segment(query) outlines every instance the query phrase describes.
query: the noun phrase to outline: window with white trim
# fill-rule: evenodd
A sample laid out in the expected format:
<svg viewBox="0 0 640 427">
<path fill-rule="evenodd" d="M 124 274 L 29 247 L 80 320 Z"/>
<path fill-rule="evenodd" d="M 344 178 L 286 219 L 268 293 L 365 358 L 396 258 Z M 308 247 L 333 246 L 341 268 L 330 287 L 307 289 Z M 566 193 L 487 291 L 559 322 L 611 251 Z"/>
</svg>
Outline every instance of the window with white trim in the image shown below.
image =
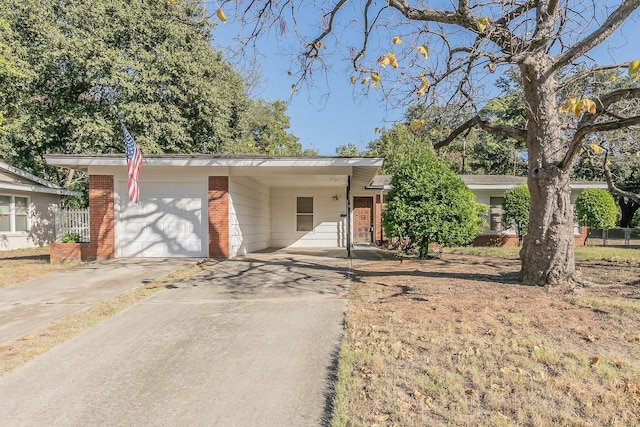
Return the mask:
<svg viewBox="0 0 640 427">
<path fill-rule="evenodd" d="M 29 198 L 18 196 L 0 195 L 0 232 L 27 232 L 29 229 L 28 210 L 29 202 Z"/>
<path fill-rule="evenodd" d="M 302 232 L 311 231 L 313 230 L 313 197 L 309 196 L 305 196 L 301 197 L 296 197 L 296 231 Z"/>
</svg>

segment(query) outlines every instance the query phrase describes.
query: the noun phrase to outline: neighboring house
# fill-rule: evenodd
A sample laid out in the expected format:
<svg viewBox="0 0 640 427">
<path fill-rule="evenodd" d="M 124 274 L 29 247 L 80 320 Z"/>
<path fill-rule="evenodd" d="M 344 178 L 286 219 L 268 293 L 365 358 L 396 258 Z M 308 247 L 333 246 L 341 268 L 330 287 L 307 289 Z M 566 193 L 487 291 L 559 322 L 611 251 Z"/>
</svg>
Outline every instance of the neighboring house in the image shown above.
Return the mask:
<svg viewBox="0 0 640 427">
<path fill-rule="evenodd" d="M 321 248 L 349 248 L 352 244 L 371 243 L 376 235 L 374 201 L 377 191 L 366 188 L 382 164 L 382 158 L 301 157 L 150 155 L 145 157 L 139 182 L 140 204 L 131 203 L 128 198 L 126 158 L 122 155 L 46 155 L 48 164 L 85 171 L 89 176 L 90 231 L 91 243 L 83 248 L 83 258 L 140 257 L 197 257 L 228 258 L 272 247 Z"/>
<path fill-rule="evenodd" d="M 61 196 L 80 196 L 82 193 L 64 189 L 52 183 L 6 163 L 0 161 L 0 250 L 4 250 L 43 246 L 55 241 L 55 214 L 61 209 Z"/>
<path fill-rule="evenodd" d="M 473 244 L 477 246 L 488 245 L 501 246 L 505 245 L 512 246 L 517 245 L 517 237 L 514 229 L 505 229 L 502 224 L 502 202 L 505 191 L 521 184 L 526 184 L 528 178 L 524 177 L 499 175 L 459 175 L 466 185 L 474 194 L 477 202 L 487 205 L 489 209 L 486 229 L 474 240 Z M 571 181 L 571 200 L 572 206 L 582 190 L 589 188 L 607 189 L 607 184 L 603 182 L 585 181 Z M 367 188 L 381 192 L 377 199 L 385 196 L 390 188 L 391 175 L 378 175 Z M 583 244 L 586 237 L 586 230 L 576 224 L 574 231 L 577 244 Z"/>
</svg>

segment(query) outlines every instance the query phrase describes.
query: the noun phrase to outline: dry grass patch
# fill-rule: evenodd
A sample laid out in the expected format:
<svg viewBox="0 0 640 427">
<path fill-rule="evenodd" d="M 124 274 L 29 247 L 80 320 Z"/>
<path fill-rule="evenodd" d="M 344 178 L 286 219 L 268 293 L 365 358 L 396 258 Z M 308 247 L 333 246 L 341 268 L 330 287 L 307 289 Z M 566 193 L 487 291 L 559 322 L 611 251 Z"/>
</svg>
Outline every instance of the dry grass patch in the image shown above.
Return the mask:
<svg viewBox="0 0 640 427">
<path fill-rule="evenodd" d="M 49 251 L 49 247 L 42 247 L 40 248 L 34 248 L 5 251 L 0 251 L 0 287 L 2 287 L 21 282 L 55 272 L 77 267 L 81 263 L 50 264 Z"/>
<path fill-rule="evenodd" d="M 171 285 L 190 277 L 200 272 L 210 265 L 212 261 L 185 267 L 174 272 L 156 279 L 151 282 L 125 292 L 116 296 L 93 305 L 83 311 L 73 314 L 0 347 L 0 377 L 5 375 L 52 348 L 81 333 L 121 311 L 166 288 Z"/>
<path fill-rule="evenodd" d="M 580 289 L 578 293 L 549 292 L 542 288 L 522 286 L 516 281 L 519 264 L 515 260 L 445 254 L 441 260 L 376 263 L 362 269 L 350 291 L 345 334 L 342 344 L 333 425 L 462 426 L 497 425 L 551 426 L 640 425 L 640 288 L 636 283 L 640 269 L 627 263 L 619 275 L 621 282 L 600 284 Z M 579 266 L 589 279 L 598 269 L 587 264 Z"/>
</svg>

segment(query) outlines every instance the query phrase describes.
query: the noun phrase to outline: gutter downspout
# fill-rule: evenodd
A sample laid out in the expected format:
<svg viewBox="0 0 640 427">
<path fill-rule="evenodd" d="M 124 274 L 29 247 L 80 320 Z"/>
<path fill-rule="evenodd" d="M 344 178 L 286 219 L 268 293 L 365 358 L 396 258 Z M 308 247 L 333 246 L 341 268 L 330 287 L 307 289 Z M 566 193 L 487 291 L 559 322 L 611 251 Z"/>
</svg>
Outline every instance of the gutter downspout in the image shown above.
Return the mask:
<svg viewBox="0 0 640 427">
<path fill-rule="evenodd" d="M 346 241 L 347 247 L 347 254 L 348 258 L 351 258 L 351 225 L 352 227 L 351 220 L 351 202 L 350 204 L 351 196 L 351 177 L 350 174 L 347 178 L 346 197 L 347 219 L 347 237 Z"/>
<path fill-rule="evenodd" d="M 380 216 L 379 220 L 380 234 L 380 243 L 382 246 L 383 240 L 383 232 L 382 221 L 383 201 L 383 195 L 384 189 L 381 189 L 380 192 Z"/>
</svg>

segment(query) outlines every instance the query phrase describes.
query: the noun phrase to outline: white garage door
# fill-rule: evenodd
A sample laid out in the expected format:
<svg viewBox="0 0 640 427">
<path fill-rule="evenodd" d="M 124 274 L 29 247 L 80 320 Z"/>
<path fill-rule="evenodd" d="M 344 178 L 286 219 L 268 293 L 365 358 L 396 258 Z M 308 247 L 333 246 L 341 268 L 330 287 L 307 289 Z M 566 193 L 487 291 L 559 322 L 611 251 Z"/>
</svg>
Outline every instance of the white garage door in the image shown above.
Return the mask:
<svg viewBox="0 0 640 427">
<path fill-rule="evenodd" d="M 116 229 L 117 256 L 126 257 L 207 257 L 207 193 L 206 184 L 196 183 L 140 183 L 140 203 L 136 204 L 128 201 L 126 182 L 120 182 L 120 204 L 118 225 Z"/>
</svg>

